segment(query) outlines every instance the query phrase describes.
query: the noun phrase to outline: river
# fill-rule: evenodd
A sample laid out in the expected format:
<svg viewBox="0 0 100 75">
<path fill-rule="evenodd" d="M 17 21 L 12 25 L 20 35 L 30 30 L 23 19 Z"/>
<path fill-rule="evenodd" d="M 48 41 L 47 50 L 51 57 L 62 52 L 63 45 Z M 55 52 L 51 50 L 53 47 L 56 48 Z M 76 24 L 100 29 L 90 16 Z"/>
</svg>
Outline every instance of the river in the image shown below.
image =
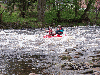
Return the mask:
<svg viewBox="0 0 100 75">
<path fill-rule="evenodd" d="M 84 74 L 89 75 L 96 74 L 100 74 L 100 27 L 98 26 L 80 26 L 76 27 L 64 27 L 64 35 L 63 33 L 62 37 L 44 38 L 42 37 L 48 34 L 43 29 L 43 31 L 39 29 L 31 30 L 17 30 L 13 29 L 3 30 L 1 28 L 0 33 L 0 75 L 29 75 L 30 73 L 34 73 L 40 75 L 77 75 Z M 65 35 L 66 33 L 66 37 Z"/>
</svg>

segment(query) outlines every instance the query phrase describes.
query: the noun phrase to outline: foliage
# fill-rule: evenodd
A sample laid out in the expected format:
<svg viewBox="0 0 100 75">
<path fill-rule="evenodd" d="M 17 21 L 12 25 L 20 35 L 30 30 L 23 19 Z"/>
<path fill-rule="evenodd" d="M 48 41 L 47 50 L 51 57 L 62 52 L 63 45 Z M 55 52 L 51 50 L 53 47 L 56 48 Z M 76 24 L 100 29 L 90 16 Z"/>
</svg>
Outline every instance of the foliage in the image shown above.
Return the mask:
<svg viewBox="0 0 100 75">
<path fill-rule="evenodd" d="M 21 16 L 24 18 L 25 17 L 25 13 L 31 5 L 32 6 L 34 5 L 32 4 L 38 0 L 9 0 L 6 2 L 8 11 L 11 11 L 11 14 L 14 10 L 14 6 L 16 6 L 19 10 L 21 12 Z M 6 0 L 3 1 L 5 2 Z"/>
<path fill-rule="evenodd" d="M 82 16 L 84 16 L 84 15 L 89 18 L 91 23 L 98 23 L 99 25 L 100 21 L 99 19 L 100 15 L 99 13 L 98 13 L 97 18 L 96 20 L 96 14 L 95 10 L 96 10 L 94 6 L 92 5 L 95 3 L 94 0 L 88 0 L 93 2 L 89 2 L 89 5 L 87 4 L 89 7 L 89 8 L 84 10 L 84 9 L 81 8 L 78 4 L 79 0 L 66 0 L 68 1 L 64 0 L 46 0 L 46 5 L 45 9 L 46 7 L 44 18 L 46 26 L 47 24 L 46 28 L 49 25 L 53 25 L 54 22 L 56 27 L 57 24 L 60 24 L 64 26 L 67 26 L 65 25 L 70 26 L 72 24 L 73 26 L 80 25 L 86 25 L 86 23 L 83 23 Z M 34 27 L 41 27 L 41 23 L 39 22 L 38 21 L 38 9 L 37 11 L 38 4 L 37 0 L 8 0 L 9 1 L 5 4 L 7 5 L 3 4 L 1 5 L 3 5 L 7 7 L 7 10 L 10 12 L 6 12 L 6 9 L 5 12 L 3 14 L 3 19 L 1 19 L 5 22 L 16 22 L 20 21 L 23 25 L 24 22 L 28 22 L 29 24 L 30 25 Z M 14 6 L 16 6 L 17 10 L 15 12 L 14 10 Z M 80 22 L 82 23 L 78 23 L 77 20 L 81 20 Z M 0 13 L 3 11 L 3 8 L 0 9 L 1 10 Z M 100 11 L 96 11 L 98 12 L 99 12 Z M 8 14 L 11 13 L 10 15 Z M 71 20 L 70 22 L 68 21 Z M 5 0 L 3 0 L 5 1 L 7 0 Z"/>
<path fill-rule="evenodd" d="M 0 14 L 3 13 L 4 8 L 0 8 Z"/>
</svg>

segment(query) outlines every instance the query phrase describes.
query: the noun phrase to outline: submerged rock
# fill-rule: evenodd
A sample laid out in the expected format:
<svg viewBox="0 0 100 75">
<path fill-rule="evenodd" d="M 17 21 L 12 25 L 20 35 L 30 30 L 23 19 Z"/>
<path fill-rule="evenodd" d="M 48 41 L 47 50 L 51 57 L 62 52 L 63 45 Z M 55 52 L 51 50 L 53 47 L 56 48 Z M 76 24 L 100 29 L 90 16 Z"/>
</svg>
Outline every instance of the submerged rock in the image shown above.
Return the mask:
<svg viewBox="0 0 100 75">
<path fill-rule="evenodd" d="M 93 67 L 100 67 L 100 64 L 94 64 Z"/>
<path fill-rule="evenodd" d="M 89 74 L 93 73 L 93 70 L 84 70 L 79 72 L 81 73 L 79 74 Z"/>
</svg>

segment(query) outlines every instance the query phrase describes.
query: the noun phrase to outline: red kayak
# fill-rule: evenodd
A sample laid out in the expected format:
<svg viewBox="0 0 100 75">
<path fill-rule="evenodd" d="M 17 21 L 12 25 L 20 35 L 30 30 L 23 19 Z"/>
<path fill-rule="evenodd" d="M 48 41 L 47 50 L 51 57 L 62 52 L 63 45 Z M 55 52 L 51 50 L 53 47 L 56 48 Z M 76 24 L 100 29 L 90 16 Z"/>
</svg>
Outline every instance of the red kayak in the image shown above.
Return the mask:
<svg viewBox="0 0 100 75">
<path fill-rule="evenodd" d="M 61 37 L 63 36 L 56 34 L 58 35 L 51 36 L 53 35 L 48 35 L 44 36 L 44 38 L 48 38 L 57 37 Z"/>
</svg>

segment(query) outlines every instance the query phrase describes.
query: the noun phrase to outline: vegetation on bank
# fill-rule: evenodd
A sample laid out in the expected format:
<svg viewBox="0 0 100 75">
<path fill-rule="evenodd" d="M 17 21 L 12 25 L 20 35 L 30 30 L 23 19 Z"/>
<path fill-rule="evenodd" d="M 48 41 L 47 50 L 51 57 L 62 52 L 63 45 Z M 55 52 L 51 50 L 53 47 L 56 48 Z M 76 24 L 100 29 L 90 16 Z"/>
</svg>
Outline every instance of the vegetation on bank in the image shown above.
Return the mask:
<svg viewBox="0 0 100 75">
<path fill-rule="evenodd" d="M 89 7 L 87 12 L 86 10 L 86 14 L 85 11 L 85 10 L 78 6 L 80 5 L 75 5 L 75 1 L 72 5 L 72 1 L 71 3 L 70 0 L 66 4 L 66 2 L 62 4 L 60 4 L 61 2 L 56 6 L 55 7 L 55 2 L 54 0 L 50 0 L 49 2 L 47 1 L 45 6 L 46 6 L 45 10 L 43 11 L 45 12 L 43 17 L 37 17 L 39 16 L 39 13 L 40 15 L 41 16 L 41 14 L 37 11 L 41 11 L 37 9 L 38 5 L 38 2 L 34 0 L 33 1 L 33 3 L 27 7 L 26 5 L 27 8 L 23 9 L 18 9 L 20 8 L 24 8 L 17 4 L 17 2 L 15 2 L 16 8 L 14 7 L 15 8 L 10 7 L 13 5 L 11 4 L 7 4 L 1 3 L 2 7 L 0 9 L 0 15 L 2 12 L 2 17 L 1 26 L 0 28 L 27 28 L 27 27 L 32 28 L 38 28 L 43 27 L 42 25 L 45 25 L 43 26 L 45 27 L 52 26 L 54 27 L 58 25 L 59 24 L 63 26 L 73 26 L 86 25 L 91 24 L 89 25 L 98 24 L 99 26 L 100 22 L 99 17 L 100 15 L 98 10 L 96 13 L 95 9 L 96 11 L 95 7 L 90 8 Z M 83 15 L 83 17 L 81 16 L 85 13 L 85 18 Z M 39 18 L 40 18 L 40 21 L 39 22 Z M 92 1 L 94 0 L 89 0 Z M 14 4 L 13 1 L 12 3 Z M 35 5 L 34 7 L 32 6 Z M 45 20 L 41 20 L 42 19 L 43 19 Z M 91 2 L 90 4 L 92 4 Z M 9 7 L 9 11 L 8 9 Z"/>
</svg>

